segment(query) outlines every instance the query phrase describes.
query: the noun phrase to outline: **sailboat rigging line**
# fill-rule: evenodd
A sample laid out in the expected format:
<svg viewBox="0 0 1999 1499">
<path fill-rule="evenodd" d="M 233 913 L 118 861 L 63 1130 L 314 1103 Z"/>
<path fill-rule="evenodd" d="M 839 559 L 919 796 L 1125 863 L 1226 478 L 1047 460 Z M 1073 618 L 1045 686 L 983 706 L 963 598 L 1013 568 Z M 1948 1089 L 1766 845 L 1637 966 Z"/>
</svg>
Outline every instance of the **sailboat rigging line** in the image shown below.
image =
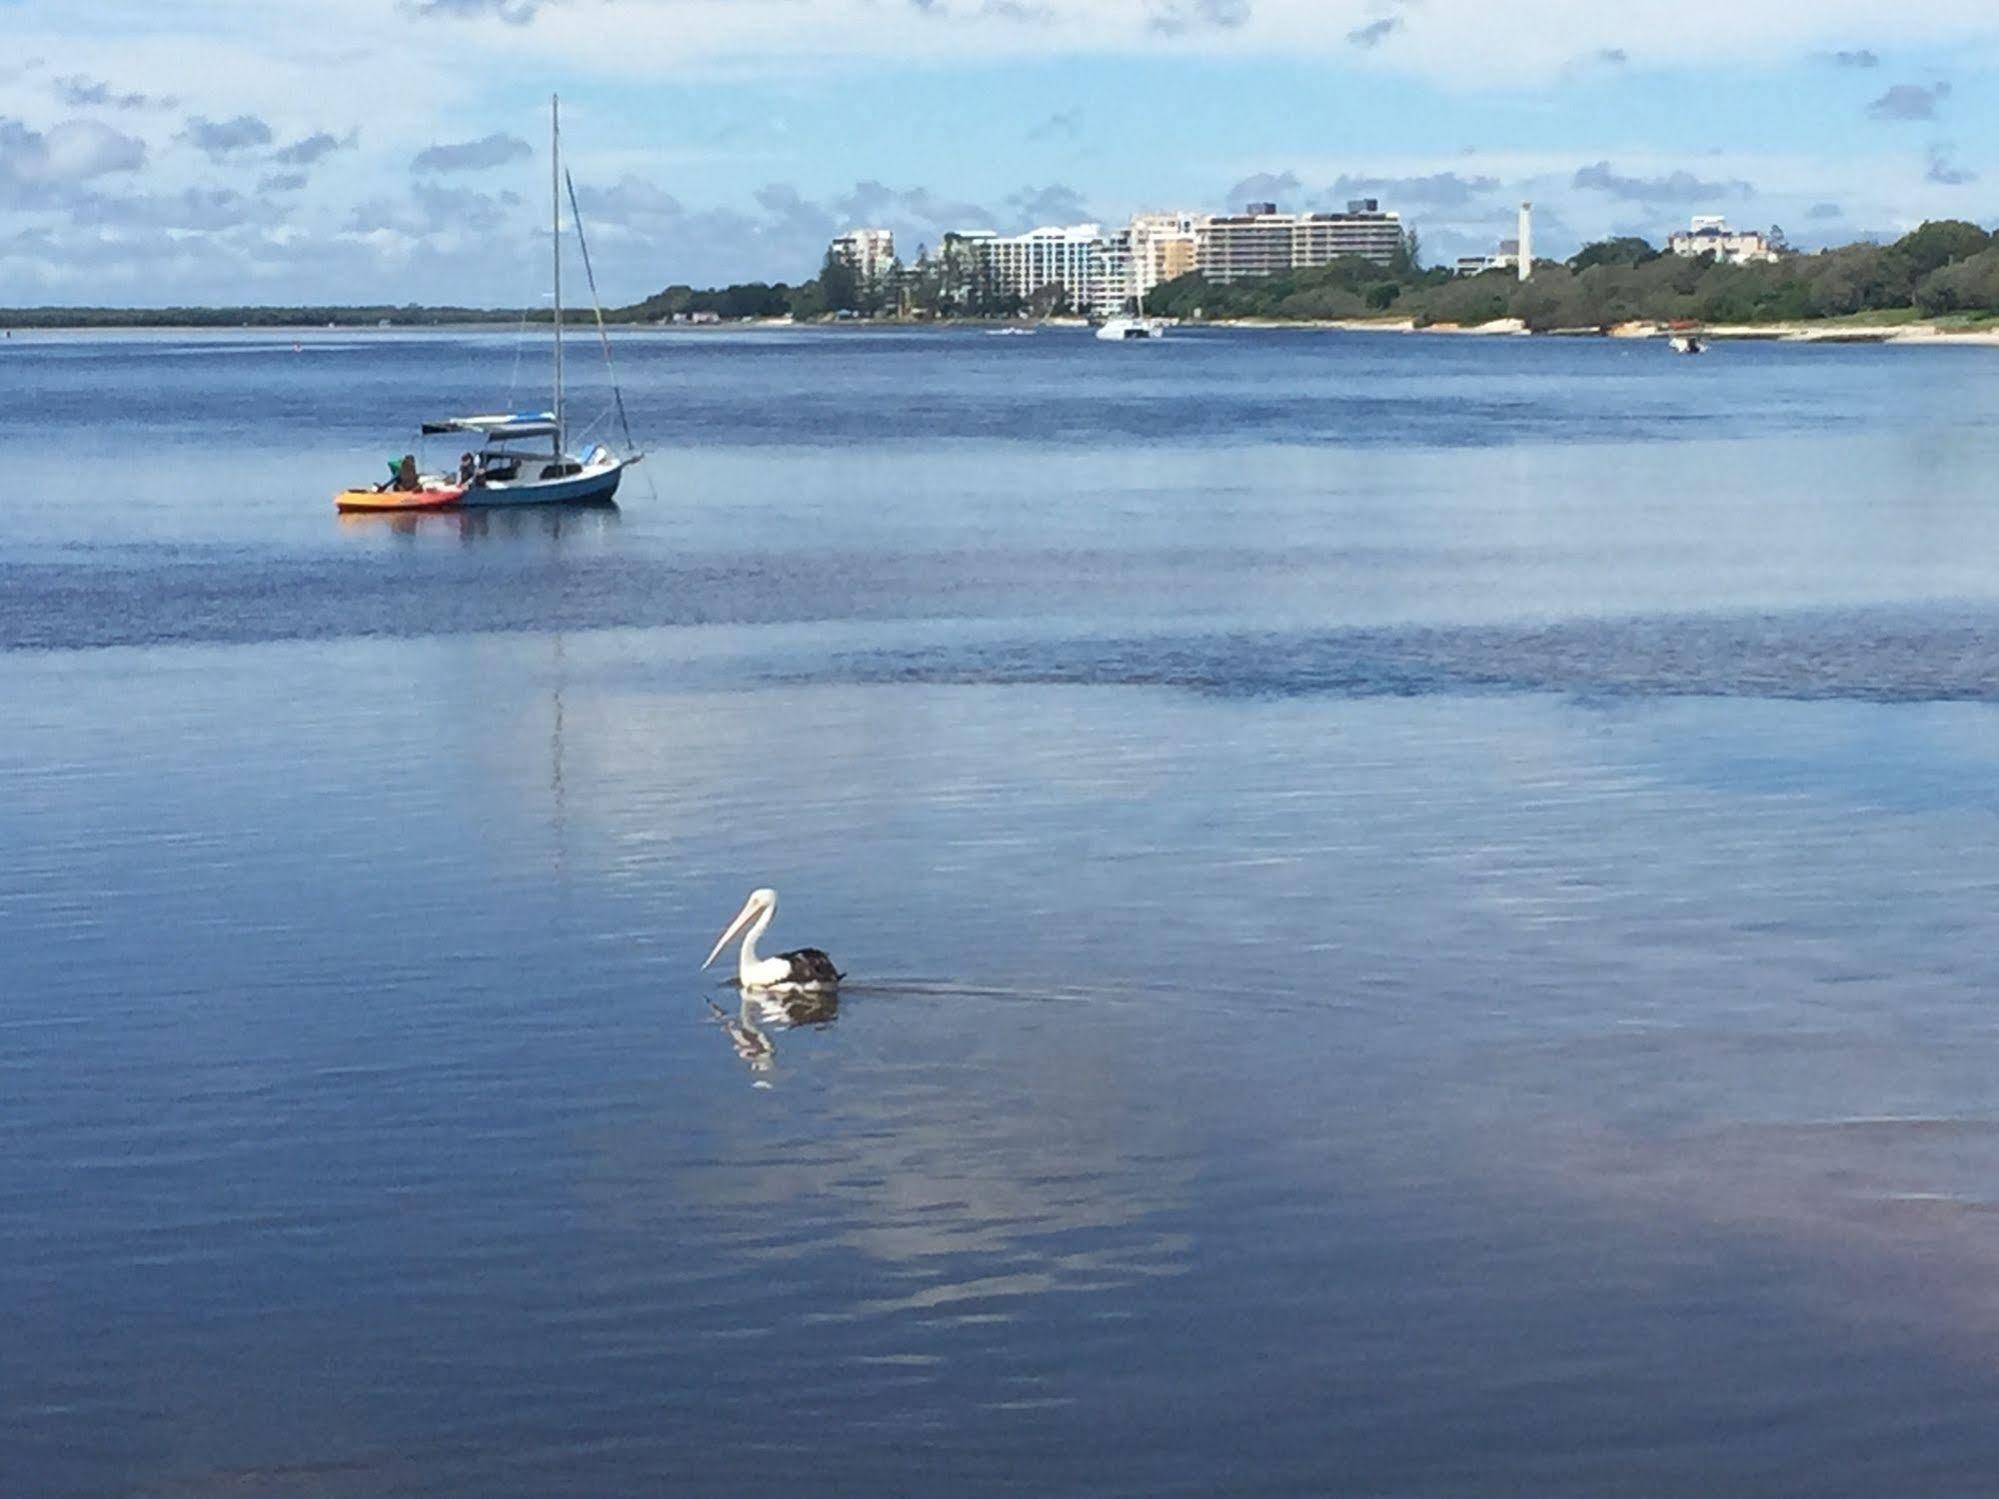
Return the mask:
<svg viewBox="0 0 1999 1499">
<path fill-rule="evenodd" d="M 531 311 L 524 305 L 517 331 L 516 344 L 505 406 L 508 411 L 516 410 L 515 398 L 518 388 L 519 375 Z"/>
<path fill-rule="evenodd" d="M 572 176 L 565 169 L 563 175 L 572 209 L 572 218 L 576 228 L 587 283 L 591 292 L 596 324 L 612 386 L 615 404 L 627 452 L 637 452 L 637 446 L 632 437 L 620 388 L 615 373 L 611 349 L 578 204 Z"/>
<path fill-rule="evenodd" d="M 564 406 L 563 311 L 561 280 L 562 265 L 560 223 L 560 148 L 559 97 L 551 94 L 551 179 L 551 231 L 553 310 L 553 416 L 555 424 L 555 450 L 559 455 L 564 449 Z"/>
</svg>

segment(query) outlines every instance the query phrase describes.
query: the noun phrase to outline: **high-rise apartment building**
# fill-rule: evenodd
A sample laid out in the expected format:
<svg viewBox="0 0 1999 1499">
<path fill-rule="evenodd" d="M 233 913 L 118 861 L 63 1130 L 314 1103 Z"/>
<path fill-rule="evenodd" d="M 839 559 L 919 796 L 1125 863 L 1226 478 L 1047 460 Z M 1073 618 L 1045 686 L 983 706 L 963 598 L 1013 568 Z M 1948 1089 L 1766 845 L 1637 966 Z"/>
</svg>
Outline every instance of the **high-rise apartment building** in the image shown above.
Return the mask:
<svg viewBox="0 0 1999 1499">
<path fill-rule="evenodd" d="M 1108 265 L 1115 257 L 1115 247 L 1097 224 L 1046 226 L 1008 237 L 989 230 L 960 231 L 949 239 L 977 267 L 988 293 L 998 298 L 1026 301 L 1048 288 L 1060 288 L 1072 309 L 1095 311 L 1106 289 Z"/>
<path fill-rule="evenodd" d="M 1209 216 L 1195 222 L 1195 265 L 1209 280 L 1224 284 L 1328 263 L 1344 256 L 1357 256 L 1387 265 L 1403 244 L 1403 226 L 1397 212 L 1381 210 L 1376 199 L 1351 200 L 1345 213 L 1280 213 L 1272 203 L 1253 203 L 1242 214 Z"/>
<path fill-rule="evenodd" d="M 1071 305 L 1082 305 L 1100 256 L 1101 228 L 1096 223 L 1065 226 L 1044 226 L 1016 236 L 996 236 L 988 242 L 991 267 L 1001 294 L 1026 299 L 1045 288 L 1058 285 L 1068 293 Z"/>
<path fill-rule="evenodd" d="M 1169 214 L 1141 214 L 1133 217 L 1128 232 L 1129 244 L 1137 274 L 1137 289 L 1145 291 L 1196 270 L 1198 231 L 1203 216 L 1181 213 Z"/>
<path fill-rule="evenodd" d="M 1109 317 L 1124 311 L 1133 294 L 1137 272 L 1132 231 L 1127 228 L 1098 243 L 1084 295 L 1075 301 L 1079 308 L 1093 316 Z"/>
<path fill-rule="evenodd" d="M 895 263 L 895 252 L 892 231 L 880 228 L 860 228 L 845 232 L 830 242 L 829 253 L 845 262 L 863 283 L 878 283 L 888 276 Z"/>
</svg>

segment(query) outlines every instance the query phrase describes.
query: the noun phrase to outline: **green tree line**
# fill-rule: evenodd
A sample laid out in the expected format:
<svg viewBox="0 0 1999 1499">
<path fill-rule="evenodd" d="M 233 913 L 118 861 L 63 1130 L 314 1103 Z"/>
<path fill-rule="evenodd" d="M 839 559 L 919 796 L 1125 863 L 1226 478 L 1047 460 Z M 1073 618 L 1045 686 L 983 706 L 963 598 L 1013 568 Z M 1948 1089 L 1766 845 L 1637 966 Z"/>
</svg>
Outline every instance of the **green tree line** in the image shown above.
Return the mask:
<svg viewBox="0 0 1999 1499">
<path fill-rule="evenodd" d="M 1754 324 L 1805 321 L 1863 313 L 1999 316 L 1999 241 L 1974 223 L 1933 221 L 1890 244 L 1856 244 L 1812 254 L 1787 254 L 1773 263 L 1738 265 L 1662 253 L 1643 239 L 1625 237 L 1593 243 L 1565 262 L 1539 262 L 1526 284 L 1510 269 L 1461 278 L 1440 268 L 1420 269 L 1411 257 L 1390 268 L 1357 257 L 1265 279 L 1218 286 L 1196 273 L 1165 284 L 1148 299 L 1151 310 L 1181 318 L 1303 320 L 1354 318 L 1392 314 L 1426 324 L 1474 325 L 1513 317 L 1535 331 L 1602 329 L 1630 321 Z"/>
<path fill-rule="evenodd" d="M 1218 284 L 1196 272 L 1164 284 L 1147 296 L 1147 312 L 1184 319 L 1300 321 L 1391 316 L 1427 323 L 1476 324 L 1516 318 L 1535 331 L 1604 329 L 1628 321 L 1758 324 L 1814 320 L 1862 313 L 1999 317 L 1999 239 L 1969 221 L 1932 221 L 1891 244 L 1862 243 L 1752 266 L 1667 254 L 1641 238 L 1621 237 L 1592 243 L 1564 262 L 1538 261 L 1532 279 L 1522 284 L 1511 270 L 1460 278 L 1443 267 L 1423 268 L 1414 231 L 1387 265 L 1355 256 L 1273 277 Z M 860 281 L 845 263 L 829 255 L 817 278 L 792 286 L 752 283 L 706 291 L 674 286 L 616 315 L 640 321 L 705 310 L 723 318 L 859 316 L 1000 317 L 1061 315 L 1072 310 L 1062 289 L 1050 286 L 1027 298 L 1004 294 L 963 240 L 947 235 L 937 254 L 920 253 L 915 263 L 874 284 Z"/>
</svg>

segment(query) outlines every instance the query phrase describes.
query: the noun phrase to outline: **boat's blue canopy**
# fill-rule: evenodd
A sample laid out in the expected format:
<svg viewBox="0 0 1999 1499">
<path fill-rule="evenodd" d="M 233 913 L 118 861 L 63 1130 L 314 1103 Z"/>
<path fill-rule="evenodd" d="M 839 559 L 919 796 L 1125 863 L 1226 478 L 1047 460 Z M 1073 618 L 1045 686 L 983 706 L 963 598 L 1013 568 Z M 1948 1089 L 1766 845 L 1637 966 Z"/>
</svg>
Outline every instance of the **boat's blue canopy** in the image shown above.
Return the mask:
<svg viewBox="0 0 1999 1499">
<path fill-rule="evenodd" d="M 477 432 L 496 439 L 551 437 L 558 435 L 558 428 L 552 412 L 456 417 L 422 423 L 423 434 L 432 435 L 459 432 Z"/>
</svg>

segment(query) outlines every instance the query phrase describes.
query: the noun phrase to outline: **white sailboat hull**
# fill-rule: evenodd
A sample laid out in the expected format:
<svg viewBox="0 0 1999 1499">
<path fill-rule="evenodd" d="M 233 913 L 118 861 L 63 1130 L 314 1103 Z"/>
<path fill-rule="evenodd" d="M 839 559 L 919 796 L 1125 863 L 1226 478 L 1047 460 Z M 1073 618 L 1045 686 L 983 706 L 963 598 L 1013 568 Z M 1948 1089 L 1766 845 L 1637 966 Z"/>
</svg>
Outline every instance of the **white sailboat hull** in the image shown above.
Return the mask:
<svg viewBox="0 0 1999 1499">
<path fill-rule="evenodd" d="M 610 503 L 614 499 L 624 470 L 632 460 L 612 459 L 606 462 L 586 466 L 578 473 L 550 479 L 532 478 L 490 482 L 467 489 L 459 503 L 464 508 L 530 505 L 576 504 L 581 505 Z"/>
<path fill-rule="evenodd" d="M 1096 330 L 1095 338 L 1106 341 L 1125 341 L 1163 338 L 1167 325 L 1163 320 L 1151 318 L 1137 318 L 1120 316 L 1109 319 Z"/>
</svg>

